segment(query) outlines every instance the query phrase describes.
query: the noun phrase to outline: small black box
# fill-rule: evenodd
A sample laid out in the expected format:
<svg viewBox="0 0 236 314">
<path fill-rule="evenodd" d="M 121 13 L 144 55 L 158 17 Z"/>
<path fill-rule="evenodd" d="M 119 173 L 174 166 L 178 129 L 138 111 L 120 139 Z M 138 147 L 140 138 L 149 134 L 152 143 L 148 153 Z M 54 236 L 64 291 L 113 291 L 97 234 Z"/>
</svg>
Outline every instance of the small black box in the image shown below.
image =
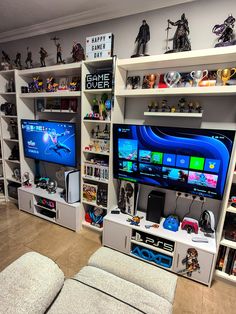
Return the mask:
<svg viewBox="0 0 236 314">
<path fill-rule="evenodd" d="M 160 223 L 160 220 L 164 213 L 165 199 L 165 193 L 164 193 L 157 191 L 154 190 L 149 193 L 148 198 L 147 207 L 147 211 L 146 220 L 156 223 Z"/>
<path fill-rule="evenodd" d="M 16 199 L 18 199 L 18 189 L 20 186 L 21 185 L 13 182 L 11 183 L 9 183 L 8 186 L 8 195 L 13 198 Z"/>
</svg>

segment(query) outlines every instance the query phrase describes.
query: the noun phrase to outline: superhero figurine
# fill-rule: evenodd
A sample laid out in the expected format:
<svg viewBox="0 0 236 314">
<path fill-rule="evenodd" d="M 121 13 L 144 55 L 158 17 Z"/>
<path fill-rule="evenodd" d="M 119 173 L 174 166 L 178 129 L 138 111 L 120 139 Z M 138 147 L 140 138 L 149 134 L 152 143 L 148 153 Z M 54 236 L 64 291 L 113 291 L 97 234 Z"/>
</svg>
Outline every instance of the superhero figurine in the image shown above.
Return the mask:
<svg viewBox="0 0 236 314">
<path fill-rule="evenodd" d="M 139 28 L 139 32 L 136 38 L 135 43 L 137 42 L 137 50 L 136 54 L 132 55 L 131 58 L 133 57 L 148 56 L 145 52 L 147 43 L 150 39 L 150 33 L 149 26 L 146 22 L 146 20 L 143 20 L 142 23 L 141 27 Z M 142 45 L 142 54 L 140 54 L 140 51 Z"/>
<path fill-rule="evenodd" d="M 25 61 L 26 67 L 28 69 L 33 67 L 32 62 L 32 53 L 29 49 L 29 47 L 27 47 L 27 57 Z"/>
<path fill-rule="evenodd" d="M 18 52 L 17 51 L 16 58 L 14 61 L 16 67 L 21 70 L 22 69 L 21 60 L 21 54 L 22 53 Z"/>
<path fill-rule="evenodd" d="M 72 49 L 72 53 L 71 51 L 73 62 L 79 62 L 86 59 L 85 58 L 84 50 L 80 43 L 78 43 L 74 42 Z"/>
<path fill-rule="evenodd" d="M 65 64 L 65 60 L 62 59 L 62 51 L 61 44 L 57 41 L 61 38 L 59 38 L 55 36 L 56 37 L 51 38 L 51 40 L 53 40 L 55 45 L 57 49 L 57 64 Z"/>
<path fill-rule="evenodd" d="M 47 56 L 48 58 L 48 54 L 46 50 L 42 47 L 41 47 L 39 52 L 40 56 L 40 59 L 41 67 L 46 67 L 46 65 L 45 60 Z"/>
<path fill-rule="evenodd" d="M 197 271 L 200 272 L 200 266 L 198 260 L 198 253 L 196 249 L 194 248 L 190 248 L 187 250 L 187 254 L 186 257 L 182 260 L 182 264 L 185 264 L 185 269 L 182 270 L 177 273 L 182 274 L 187 274 L 188 277 L 191 277 L 193 272 Z"/>
</svg>

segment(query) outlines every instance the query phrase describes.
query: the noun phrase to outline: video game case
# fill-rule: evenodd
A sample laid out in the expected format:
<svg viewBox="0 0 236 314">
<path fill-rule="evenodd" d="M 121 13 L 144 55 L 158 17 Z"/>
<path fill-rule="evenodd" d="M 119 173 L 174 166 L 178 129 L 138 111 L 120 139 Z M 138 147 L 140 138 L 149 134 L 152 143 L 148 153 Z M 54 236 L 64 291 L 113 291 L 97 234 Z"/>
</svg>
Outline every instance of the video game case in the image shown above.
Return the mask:
<svg viewBox="0 0 236 314">
<path fill-rule="evenodd" d="M 222 246 L 222 249 L 219 260 L 218 269 L 222 271 L 223 268 L 225 255 L 226 251 L 226 247 Z"/>
<path fill-rule="evenodd" d="M 222 269 L 223 272 L 225 272 L 228 260 L 229 253 L 230 249 L 228 246 L 226 249 L 224 260 L 224 261 Z"/>
<path fill-rule="evenodd" d="M 96 204 L 97 200 L 97 187 L 98 189 L 97 185 L 90 184 L 84 183 L 83 184 L 83 200 L 88 202 Z"/>
<path fill-rule="evenodd" d="M 235 255 L 235 250 L 231 248 L 230 248 L 228 256 L 227 264 L 225 270 L 226 273 L 229 274 L 230 274 L 230 271 L 232 267 L 234 255 Z"/>
</svg>

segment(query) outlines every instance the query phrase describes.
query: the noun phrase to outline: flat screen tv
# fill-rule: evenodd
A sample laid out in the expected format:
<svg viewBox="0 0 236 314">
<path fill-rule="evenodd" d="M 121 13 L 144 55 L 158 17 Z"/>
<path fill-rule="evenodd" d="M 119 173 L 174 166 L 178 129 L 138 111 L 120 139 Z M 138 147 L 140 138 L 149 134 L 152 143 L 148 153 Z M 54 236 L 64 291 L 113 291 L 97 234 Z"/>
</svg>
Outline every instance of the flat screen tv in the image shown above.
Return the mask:
<svg viewBox="0 0 236 314">
<path fill-rule="evenodd" d="M 183 192 L 221 200 L 223 196 L 228 169 L 235 135 L 235 131 L 207 129 L 194 129 L 135 125 L 113 124 L 113 169 L 115 178 L 129 181 Z"/>
<path fill-rule="evenodd" d="M 74 123 L 49 121 L 33 120 L 26 120 L 22 119 L 21 122 L 22 135 L 23 139 L 24 153 L 25 157 L 63 165 L 72 167 L 76 167 L 76 146 L 75 125 Z"/>
</svg>

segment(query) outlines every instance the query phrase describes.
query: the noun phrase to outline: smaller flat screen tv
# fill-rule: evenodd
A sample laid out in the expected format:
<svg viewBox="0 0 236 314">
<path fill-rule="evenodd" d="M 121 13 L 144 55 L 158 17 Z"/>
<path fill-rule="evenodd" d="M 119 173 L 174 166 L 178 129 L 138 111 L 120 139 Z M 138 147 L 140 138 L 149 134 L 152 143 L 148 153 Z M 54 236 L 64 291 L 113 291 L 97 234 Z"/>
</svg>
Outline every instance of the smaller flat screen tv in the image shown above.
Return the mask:
<svg viewBox="0 0 236 314">
<path fill-rule="evenodd" d="M 235 136 L 235 131 L 208 129 L 195 129 L 164 127 L 141 125 L 135 125 L 115 124 L 113 127 L 113 163 L 114 177 L 118 179 L 169 189 L 221 200 L 223 197 L 226 179 Z"/>
<path fill-rule="evenodd" d="M 49 121 L 33 120 L 27 120 L 21 119 L 21 127 L 23 140 L 24 152 L 25 157 L 48 162 L 53 163 L 59 164 L 72 167 L 76 167 L 76 132 L 74 123 Z"/>
</svg>

